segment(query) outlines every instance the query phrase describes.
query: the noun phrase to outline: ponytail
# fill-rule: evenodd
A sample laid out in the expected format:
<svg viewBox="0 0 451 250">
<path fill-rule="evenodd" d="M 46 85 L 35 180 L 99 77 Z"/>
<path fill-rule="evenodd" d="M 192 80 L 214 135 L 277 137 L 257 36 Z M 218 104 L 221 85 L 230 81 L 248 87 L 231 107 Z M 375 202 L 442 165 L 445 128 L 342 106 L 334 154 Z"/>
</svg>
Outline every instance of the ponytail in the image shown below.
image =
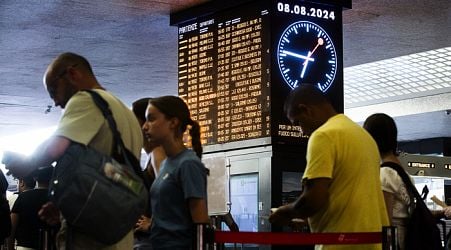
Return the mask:
<svg viewBox="0 0 451 250">
<path fill-rule="evenodd" d="M 198 122 L 194 121 L 190 118 L 189 117 L 188 124 L 192 127 L 189 129 L 189 133 L 191 137 L 191 145 L 193 150 L 199 158 L 200 160 L 202 157 L 202 153 L 203 151 L 200 138 L 200 126 Z M 205 167 L 206 174 L 208 175 L 210 174 L 210 170 L 209 169 Z"/>
<path fill-rule="evenodd" d="M 200 126 L 197 122 L 192 120 L 193 119 L 189 119 L 188 124 L 192 127 L 189 129 L 189 133 L 191 137 L 191 142 L 193 150 L 195 151 L 197 156 L 200 158 L 202 157 L 202 153 L 203 151 L 200 138 Z"/>
</svg>

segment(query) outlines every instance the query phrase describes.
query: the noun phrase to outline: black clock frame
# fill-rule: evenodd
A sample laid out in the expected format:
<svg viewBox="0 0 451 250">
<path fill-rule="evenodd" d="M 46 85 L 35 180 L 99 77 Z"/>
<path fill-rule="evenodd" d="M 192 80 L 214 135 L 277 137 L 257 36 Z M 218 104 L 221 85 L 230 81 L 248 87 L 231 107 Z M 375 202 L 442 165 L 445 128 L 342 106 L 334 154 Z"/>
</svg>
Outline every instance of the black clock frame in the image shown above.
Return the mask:
<svg viewBox="0 0 451 250">
<path fill-rule="evenodd" d="M 271 78 L 271 128 L 272 144 L 295 145 L 299 144 L 300 138 L 284 136 L 280 136 L 279 126 L 284 125 L 288 128 L 291 124 L 283 112 L 283 106 L 285 98 L 293 88 L 287 84 L 280 71 L 278 60 L 278 52 L 279 40 L 286 29 L 295 23 L 302 21 L 313 23 L 322 28 L 328 35 L 335 47 L 336 59 L 336 70 L 334 79 L 330 83 L 325 94 L 329 99 L 336 110 L 341 113 L 344 111 L 343 86 L 343 65 L 342 6 L 331 5 L 314 3 L 309 1 L 298 1 L 289 0 L 285 1 L 272 1 L 271 6 Z M 295 5 L 304 7 L 308 10 L 313 9 L 319 9 L 334 12 L 334 19 L 328 19 L 292 13 Z M 282 2 L 290 6 L 290 11 L 287 12 L 279 11 L 277 4 Z M 312 46 L 311 42 L 302 46 L 308 49 Z M 309 79 L 307 83 L 312 84 L 316 84 Z M 310 72 L 320 74 L 321 68 L 316 72 Z"/>
</svg>

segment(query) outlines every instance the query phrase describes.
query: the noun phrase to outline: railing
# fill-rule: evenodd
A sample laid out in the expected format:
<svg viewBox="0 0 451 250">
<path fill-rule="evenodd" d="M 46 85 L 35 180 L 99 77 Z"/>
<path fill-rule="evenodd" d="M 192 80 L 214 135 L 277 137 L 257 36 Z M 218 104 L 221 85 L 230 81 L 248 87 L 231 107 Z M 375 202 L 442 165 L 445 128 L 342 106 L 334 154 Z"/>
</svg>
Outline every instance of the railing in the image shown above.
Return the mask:
<svg viewBox="0 0 451 250">
<path fill-rule="evenodd" d="M 397 231 L 396 227 L 383 227 L 381 232 L 338 233 L 302 233 L 262 232 L 239 232 L 217 231 L 203 224 L 196 225 L 197 233 L 196 240 L 193 244 L 193 249 L 198 250 L 218 250 L 223 249 L 223 243 L 251 244 L 266 245 L 315 245 L 319 244 L 326 245 L 330 244 L 337 245 L 374 244 L 382 243 L 382 250 L 397 250 Z"/>
</svg>

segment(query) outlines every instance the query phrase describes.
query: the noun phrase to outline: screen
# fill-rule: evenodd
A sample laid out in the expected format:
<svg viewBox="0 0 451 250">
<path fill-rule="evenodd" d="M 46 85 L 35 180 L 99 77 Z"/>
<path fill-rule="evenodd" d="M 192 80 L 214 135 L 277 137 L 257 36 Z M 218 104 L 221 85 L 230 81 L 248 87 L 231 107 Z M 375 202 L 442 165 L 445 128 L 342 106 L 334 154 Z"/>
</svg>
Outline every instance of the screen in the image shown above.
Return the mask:
<svg viewBox="0 0 451 250">
<path fill-rule="evenodd" d="M 269 44 L 268 27 L 269 14 L 267 8 L 253 4 L 203 17 L 179 26 L 179 95 L 187 101 L 194 119 L 200 123 L 202 130 L 201 140 L 204 145 L 209 144 L 222 143 L 270 136 L 270 107 L 267 52 Z"/>
<path fill-rule="evenodd" d="M 302 187 L 301 182 L 303 173 L 299 172 L 293 172 L 283 171 L 282 174 L 282 205 L 288 204 L 295 201 L 301 194 Z"/>
<path fill-rule="evenodd" d="M 235 221 L 238 226 L 240 231 L 254 232 L 258 232 L 258 175 L 256 172 L 255 174 L 237 175 L 231 176 L 230 180 L 231 194 L 231 210 L 230 212 Z"/>
<path fill-rule="evenodd" d="M 299 143 L 300 138 L 304 138 L 300 132 L 300 126 L 291 126 L 283 111 L 283 105 L 285 98 L 292 89 L 303 83 L 313 83 L 326 94 L 339 112 L 343 112 L 341 8 L 325 5 L 319 5 L 301 1 L 267 1 L 250 2 L 223 10 L 213 10 L 204 15 L 178 24 L 178 94 L 187 102 L 194 120 L 198 121 L 201 126 L 201 140 L 203 145 L 221 144 L 231 142 L 270 137 L 272 143 Z"/>
</svg>

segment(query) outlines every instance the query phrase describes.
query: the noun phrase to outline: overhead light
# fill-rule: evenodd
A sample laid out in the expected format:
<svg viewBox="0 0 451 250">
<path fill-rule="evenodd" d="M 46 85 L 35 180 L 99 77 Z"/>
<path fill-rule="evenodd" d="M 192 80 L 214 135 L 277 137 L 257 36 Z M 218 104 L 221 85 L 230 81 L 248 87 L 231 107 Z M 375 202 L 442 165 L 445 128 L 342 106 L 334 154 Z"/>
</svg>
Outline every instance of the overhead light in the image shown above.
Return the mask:
<svg viewBox="0 0 451 250">
<path fill-rule="evenodd" d="M 414 97 L 422 97 L 445 92 L 451 92 L 451 47 L 446 47 L 438 49 L 369 63 L 345 68 L 344 71 L 344 90 L 345 108 L 361 107 L 373 104 L 382 103 L 413 98 Z"/>
</svg>

